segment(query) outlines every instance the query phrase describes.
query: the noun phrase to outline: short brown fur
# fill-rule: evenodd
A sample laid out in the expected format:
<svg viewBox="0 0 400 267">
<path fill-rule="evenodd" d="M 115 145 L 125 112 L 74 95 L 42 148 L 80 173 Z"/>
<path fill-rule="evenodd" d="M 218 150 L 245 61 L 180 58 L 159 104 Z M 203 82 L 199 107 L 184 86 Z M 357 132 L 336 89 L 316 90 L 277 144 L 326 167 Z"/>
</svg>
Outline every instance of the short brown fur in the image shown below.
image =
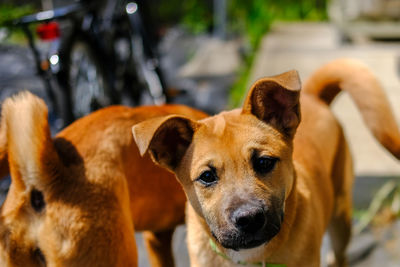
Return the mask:
<svg viewBox="0 0 400 267">
<path fill-rule="evenodd" d="M 0 266 L 137 266 L 137 255 L 134 235 L 134 231 L 146 231 L 145 238 L 152 266 L 174 266 L 171 248 L 171 236 L 176 225 L 183 223 L 184 217 L 185 196 L 180 186 L 172 174 L 155 165 L 148 156 L 142 158 L 133 140 L 130 129 L 132 125 L 150 117 L 164 116 L 170 114 L 183 114 L 195 120 L 206 116 L 204 113 L 178 105 L 132 108 L 117 106 L 103 109 L 77 121 L 61 132 L 52 140 L 47 119 L 47 109 L 43 101 L 29 93 L 25 92 L 12 99 L 7 99 L 3 105 L 0 138 L 0 170 L 3 177 L 10 169 L 12 182 L 9 192 L 1 210 L 0 225 Z M 41 191 L 45 205 L 39 212 L 31 204 L 32 190 Z"/>
<path fill-rule="evenodd" d="M 301 94 L 298 75 L 294 71 L 273 77 L 259 80 L 252 86 L 242 109 L 225 112 L 196 122 L 180 116 L 173 116 L 140 123 L 133 127 L 134 136 L 142 154 L 149 151 L 157 163 L 175 172 L 177 178 L 183 186 L 190 203 L 187 207 L 188 241 L 191 266 L 242 266 L 236 262 L 255 263 L 277 263 L 292 267 L 303 266 L 315 267 L 320 265 L 320 248 L 324 232 L 329 229 L 336 260 L 334 266 L 347 266 L 345 251 L 351 235 L 351 190 L 353 179 L 352 162 L 348 147 L 340 125 L 330 110 L 328 105 L 341 90 L 348 91 L 358 106 L 367 124 L 379 141 L 399 159 L 398 147 L 400 136 L 382 88 L 369 70 L 357 61 L 342 59 L 331 62 L 320 69 L 306 82 Z M 176 157 L 173 144 L 178 139 L 162 133 L 171 132 L 181 133 L 182 141 L 178 141 L 180 154 Z M 229 259 L 217 254 L 210 245 L 210 240 L 215 243 L 219 251 Z"/>
</svg>

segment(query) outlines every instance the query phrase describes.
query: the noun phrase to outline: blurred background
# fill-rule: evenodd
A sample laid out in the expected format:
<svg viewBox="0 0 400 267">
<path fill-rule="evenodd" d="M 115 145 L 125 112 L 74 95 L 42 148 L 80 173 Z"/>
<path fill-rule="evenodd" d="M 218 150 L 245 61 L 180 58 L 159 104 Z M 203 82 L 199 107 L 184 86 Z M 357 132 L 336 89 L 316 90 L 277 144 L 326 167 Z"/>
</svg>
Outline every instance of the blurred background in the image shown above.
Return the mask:
<svg viewBox="0 0 400 267">
<path fill-rule="evenodd" d="M 55 133 L 76 119 L 102 107 L 114 104 L 134 105 L 173 103 L 182 103 L 201 109 L 211 114 L 240 105 L 251 83 L 261 77 L 274 75 L 292 69 L 297 69 L 303 81 L 321 65 L 336 58 L 347 57 L 356 58 L 368 65 L 384 86 L 397 119 L 400 125 L 400 0 L 246 0 L 139 0 L 135 1 L 11 0 L 0 0 L 0 101 L 21 90 L 29 90 L 43 98 L 49 106 L 52 131 Z M 347 95 L 340 95 L 333 105 L 333 110 L 343 124 L 354 157 L 356 178 L 354 189 L 354 236 L 349 251 L 353 266 L 400 266 L 400 164 L 379 146 L 366 129 L 357 110 Z M 174 237 L 177 266 L 189 266 L 185 241 L 185 228 L 181 226 Z M 140 245 L 140 267 L 148 266 L 145 249 Z M 325 237 L 321 258 L 324 267 L 329 249 L 329 245 Z M 3 180 L 0 187 L 4 197 L 10 180 Z"/>
</svg>

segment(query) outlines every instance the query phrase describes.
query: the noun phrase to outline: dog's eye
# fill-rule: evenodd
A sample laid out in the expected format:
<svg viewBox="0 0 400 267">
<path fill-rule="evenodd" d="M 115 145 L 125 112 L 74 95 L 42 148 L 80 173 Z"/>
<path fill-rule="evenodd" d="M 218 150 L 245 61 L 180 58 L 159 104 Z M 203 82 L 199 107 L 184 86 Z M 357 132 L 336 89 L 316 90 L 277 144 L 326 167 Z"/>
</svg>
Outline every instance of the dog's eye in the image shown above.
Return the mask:
<svg viewBox="0 0 400 267">
<path fill-rule="evenodd" d="M 212 185 L 216 183 L 218 179 L 218 178 L 214 170 L 209 170 L 205 171 L 195 180 L 198 181 L 207 187 Z"/>
<path fill-rule="evenodd" d="M 273 157 L 263 156 L 261 157 L 253 157 L 253 167 L 255 171 L 259 174 L 266 174 L 272 171 L 274 168 L 278 159 Z"/>
<path fill-rule="evenodd" d="M 31 192 L 30 199 L 31 205 L 36 212 L 40 212 L 44 209 L 45 205 L 44 197 L 43 196 L 42 192 L 35 189 L 34 188 Z"/>
</svg>

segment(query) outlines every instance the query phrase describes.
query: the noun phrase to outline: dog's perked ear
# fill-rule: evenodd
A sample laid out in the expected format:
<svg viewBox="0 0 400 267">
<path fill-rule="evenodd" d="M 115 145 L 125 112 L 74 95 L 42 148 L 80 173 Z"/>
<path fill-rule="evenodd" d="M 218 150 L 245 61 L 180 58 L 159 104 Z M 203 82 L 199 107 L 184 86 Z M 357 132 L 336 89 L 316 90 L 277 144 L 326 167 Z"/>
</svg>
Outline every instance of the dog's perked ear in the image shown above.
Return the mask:
<svg viewBox="0 0 400 267">
<path fill-rule="evenodd" d="M 261 120 L 271 125 L 292 138 L 300 121 L 300 110 L 299 99 L 301 84 L 299 76 L 297 71 L 293 70 L 276 76 L 261 79 L 255 82 L 251 88 L 244 103 L 242 111 L 243 114 L 252 114 Z"/>
<path fill-rule="evenodd" d="M 174 115 L 170 116 L 162 117 L 147 120 L 133 126 L 132 129 L 133 136 L 136 143 L 142 156 L 148 151 L 149 151 L 154 161 L 172 171 L 178 166 L 192 140 L 193 135 L 199 124 L 185 117 Z"/>
<path fill-rule="evenodd" d="M 42 188 L 49 184 L 58 172 L 61 163 L 51 137 L 48 121 L 48 111 L 46 105 L 43 100 L 28 92 L 22 92 L 12 98 L 6 99 L 2 106 L 2 123 L 1 128 L 5 133 L 8 159 L 12 182 L 14 187 L 18 190 L 24 191 L 26 187 L 33 188 Z"/>
</svg>

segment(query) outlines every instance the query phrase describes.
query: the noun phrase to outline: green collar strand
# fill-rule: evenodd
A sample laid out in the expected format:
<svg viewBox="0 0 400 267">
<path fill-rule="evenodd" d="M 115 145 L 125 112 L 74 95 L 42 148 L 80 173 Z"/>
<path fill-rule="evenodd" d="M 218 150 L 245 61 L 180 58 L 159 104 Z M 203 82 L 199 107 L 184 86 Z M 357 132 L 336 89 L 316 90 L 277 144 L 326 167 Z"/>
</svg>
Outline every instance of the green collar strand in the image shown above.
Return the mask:
<svg viewBox="0 0 400 267">
<path fill-rule="evenodd" d="M 253 266 L 272 267 L 286 267 L 286 265 L 284 264 L 275 264 L 271 263 L 259 262 L 250 263 L 243 261 L 239 261 L 235 263 L 246 266 Z M 210 238 L 209 241 L 211 249 L 218 255 L 222 257 L 227 260 L 232 261 L 229 257 L 220 251 L 214 241 Z"/>
</svg>

